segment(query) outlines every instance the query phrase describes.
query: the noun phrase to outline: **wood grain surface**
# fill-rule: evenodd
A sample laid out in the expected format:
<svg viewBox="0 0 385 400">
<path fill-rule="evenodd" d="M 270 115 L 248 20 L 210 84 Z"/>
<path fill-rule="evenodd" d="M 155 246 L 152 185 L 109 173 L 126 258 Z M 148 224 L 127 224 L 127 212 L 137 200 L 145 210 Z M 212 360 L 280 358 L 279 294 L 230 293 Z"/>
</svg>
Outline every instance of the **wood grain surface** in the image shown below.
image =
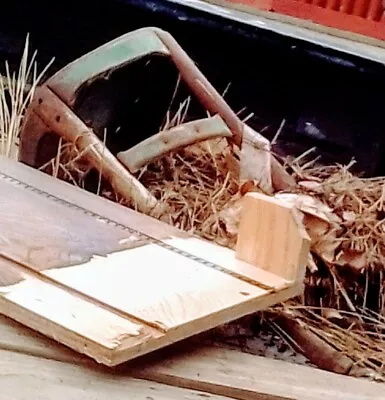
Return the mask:
<svg viewBox="0 0 385 400">
<path fill-rule="evenodd" d="M 0 350 L 0 378 L 1 386 L 0 399 L 27 400 L 33 399 L 46 400 L 54 398 L 58 400 L 103 400 L 107 399 L 114 400 L 122 399 L 139 400 L 200 400 L 205 399 L 210 400 L 226 400 L 228 397 L 193 390 L 180 388 L 133 378 L 128 376 L 114 374 L 74 365 L 66 364 L 51 360 L 45 360 L 12 352 Z"/>
<path fill-rule="evenodd" d="M 297 269 L 303 271 L 302 259 L 295 260 L 295 251 L 287 267 L 284 263 L 272 272 L 268 258 L 285 248 L 300 245 L 303 239 L 299 234 L 292 239 L 276 224 L 277 201 L 267 196 L 260 200 L 270 205 L 264 209 L 264 223 L 269 246 L 259 246 L 262 263 L 252 265 L 235 257 L 235 252 L 218 245 L 193 237 L 150 218 L 66 184 L 22 164 L 0 158 L 0 255 L 1 263 L 0 311 L 14 319 L 74 349 L 110 366 L 118 364 L 282 301 L 301 293 L 303 277 L 292 273 Z M 178 251 L 173 251 L 150 241 L 140 241 L 138 237 L 119 226 L 108 224 L 104 216 L 162 241 Z M 5 177 L 4 173 L 77 206 L 56 202 Z M 290 279 L 287 279 L 286 268 L 290 268 Z M 293 226 L 289 233 L 295 234 Z M 258 244 L 259 237 L 253 243 Z"/>
<path fill-rule="evenodd" d="M 290 205 L 275 199 L 265 200 L 265 196 L 258 193 L 249 193 L 245 195 L 236 250 L 236 257 L 253 265 L 263 266 L 265 270 L 293 281 L 297 281 L 303 279 L 310 247 L 310 238 L 302 224 L 301 214 Z"/>
<path fill-rule="evenodd" d="M 1 223 L 0 240 L 1 250 L 19 260 L 27 263 L 40 270 L 80 264 L 88 261 L 95 255 L 105 256 L 110 253 L 137 245 L 140 239 L 118 228 L 107 224 L 100 220 L 88 216 L 74 209 L 67 207 L 21 187 L 0 177 L 0 219 Z M 0 284 L 7 285 L 14 283 L 0 273 Z"/>
<path fill-rule="evenodd" d="M 134 360 L 114 370 L 102 369 L 90 360 L 4 317 L 0 317 L 0 357 L 1 361 L 0 376 L 2 388 L 6 387 L 8 399 L 16 400 L 30 398 L 41 398 L 36 395 L 38 388 L 50 399 L 59 392 L 58 400 L 66 394 L 66 399 L 98 398 L 95 385 L 96 379 L 101 383 L 97 388 L 99 395 L 108 396 L 108 390 L 114 387 L 113 399 L 127 399 L 128 393 L 138 393 L 136 398 L 145 400 L 155 394 L 151 387 L 158 387 L 155 382 L 181 388 L 200 391 L 200 398 L 210 398 L 208 394 L 244 400 L 280 400 L 284 399 L 309 400 L 323 400 L 327 399 L 346 400 L 385 400 L 385 385 L 364 380 L 338 375 L 313 368 L 265 358 L 232 350 L 201 345 L 198 337 L 193 345 L 184 342 L 150 355 L 140 360 Z M 148 380 L 140 392 L 135 378 Z M 184 392 L 175 392 L 184 400 Z M 172 390 L 166 394 L 171 396 Z M 32 393 L 28 398 L 26 393 Z"/>
<path fill-rule="evenodd" d="M 315 41 L 320 42 L 325 46 L 336 43 L 341 43 L 344 50 L 349 53 L 359 53 L 366 58 L 367 53 L 371 54 L 378 53 L 377 57 L 379 58 L 384 56 L 385 41 L 377 38 L 320 24 L 307 19 L 300 18 L 261 9 L 260 9 L 245 1 L 244 4 L 231 2 L 224 0 L 203 0 L 202 3 L 206 3 L 222 7 L 228 12 L 233 13 L 238 11 L 246 13 L 251 16 L 260 17 L 287 25 L 286 31 L 290 35 L 293 31 L 306 40 L 312 33 Z M 186 0 L 170 0 L 178 2 Z M 195 4 L 198 0 L 193 0 Z M 331 48 L 336 46 L 327 46 Z"/>
</svg>

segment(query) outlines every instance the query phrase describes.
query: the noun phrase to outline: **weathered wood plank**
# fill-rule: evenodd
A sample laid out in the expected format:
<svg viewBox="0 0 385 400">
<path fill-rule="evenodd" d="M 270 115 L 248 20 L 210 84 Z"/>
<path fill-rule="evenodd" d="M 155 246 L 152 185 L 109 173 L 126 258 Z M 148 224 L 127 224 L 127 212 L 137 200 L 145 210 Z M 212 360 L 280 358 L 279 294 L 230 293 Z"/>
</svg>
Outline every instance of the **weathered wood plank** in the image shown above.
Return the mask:
<svg viewBox="0 0 385 400">
<path fill-rule="evenodd" d="M 39 270 L 75 265 L 90 261 L 94 255 L 104 255 L 124 249 L 129 248 L 140 240 L 133 235 L 129 234 L 123 230 L 104 223 L 63 205 L 55 202 L 36 193 L 28 191 L 22 187 L 10 184 L 7 180 L 0 179 L 0 211 L 1 231 L 0 238 L 1 250 L 20 260 L 32 264 Z M 4 273 L 0 273 L 0 285 L 8 285 L 16 283 L 21 279 L 5 279 Z M 22 212 L 23 219 L 19 220 Z M 0 268 L 2 263 L 0 259 Z"/>
<path fill-rule="evenodd" d="M 236 351 L 213 347 L 199 347 L 199 340 L 193 348 L 184 342 L 166 349 L 159 353 L 147 356 L 140 360 L 131 362 L 121 366 L 116 373 L 187 388 L 218 394 L 243 400 L 277 399 L 322 400 L 326 398 L 340 400 L 385 400 L 385 385 L 334 374 L 309 367 L 290 364 L 282 361 L 273 360 Z M 75 364 L 87 364 L 91 369 L 95 365 L 92 361 L 57 344 L 3 317 L 0 317 L 0 348 Z"/>
<path fill-rule="evenodd" d="M 200 400 L 204 399 L 213 400 L 227 400 L 225 397 L 192 390 L 179 388 L 129 377 L 122 374 L 117 374 L 92 368 L 43 359 L 7 351 L 0 350 L 0 382 L 1 388 L 0 399 L 25 400 L 35 399 L 78 400 L 103 400 L 107 399 L 114 400 L 122 399 L 143 400 Z"/>
</svg>

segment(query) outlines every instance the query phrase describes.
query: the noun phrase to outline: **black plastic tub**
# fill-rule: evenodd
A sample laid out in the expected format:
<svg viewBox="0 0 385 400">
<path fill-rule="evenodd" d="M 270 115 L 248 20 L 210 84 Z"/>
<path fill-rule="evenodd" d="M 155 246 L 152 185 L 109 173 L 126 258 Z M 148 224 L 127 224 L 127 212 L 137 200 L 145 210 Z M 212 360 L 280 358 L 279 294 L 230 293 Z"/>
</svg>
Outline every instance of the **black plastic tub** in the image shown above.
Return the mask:
<svg viewBox="0 0 385 400">
<path fill-rule="evenodd" d="M 298 154 L 314 145 L 327 162 L 347 162 L 354 156 L 357 161 L 357 168 L 369 175 L 384 173 L 385 165 L 381 160 L 384 147 L 382 116 L 385 109 L 385 70 L 383 65 L 314 44 L 236 22 L 166 0 L 153 1 L 113 0 L 95 2 L 87 1 L 48 1 L 14 0 L 2 6 L 0 29 L 0 57 L 15 66 L 19 60 L 26 34 L 30 32 L 31 48 L 38 50 L 38 60 L 42 66 L 55 56 L 55 63 L 51 73 L 83 54 L 127 32 L 146 26 L 157 26 L 170 32 L 186 50 L 217 89 L 221 92 L 231 83 L 225 98 L 236 111 L 246 107 L 248 113 L 255 113 L 248 123 L 271 139 L 285 118 L 286 123 L 279 140 L 277 151 Z"/>
</svg>

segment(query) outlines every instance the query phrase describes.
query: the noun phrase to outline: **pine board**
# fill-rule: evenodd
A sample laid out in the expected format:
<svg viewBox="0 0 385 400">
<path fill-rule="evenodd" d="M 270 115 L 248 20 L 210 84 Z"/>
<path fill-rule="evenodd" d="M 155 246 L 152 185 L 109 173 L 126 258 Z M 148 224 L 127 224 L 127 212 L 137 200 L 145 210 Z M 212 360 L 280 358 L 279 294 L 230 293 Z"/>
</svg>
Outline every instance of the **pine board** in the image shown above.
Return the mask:
<svg viewBox="0 0 385 400">
<path fill-rule="evenodd" d="M 107 399 L 112 400 L 124 399 L 137 400 L 200 400 L 204 399 L 211 400 L 225 400 L 229 398 L 218 395 L 209 394 L 193 390 L 180 388 L 133 378 L 128 376 L 113 374 L 97 370 L 50 360 L 46 360 L 8 351 L 0 350 L 0 381 L 2 385 L 0 399 L 25 400 L 35 399 L 44 400 L 52 399 L 59 400 L 103 400 Z"/>
<path fill-rule="evenodd" d="M 18 163 L 0 158 L 0 172 L 76 205 L 78 208 L 55 202 L 3 176 L 0 180 L 1 265 L 0 282 L 0 312 L 104 364 L 113 366 L 289 298 L 301 293 L 303 276 L 296 280 L 286 279 L 285 266 L 277 266 L 273 272 L 237 259 L 233 251 L 186 234 L 160 222 L 112 203 Z M 106 223 L 105 218 L 110 218 L 197 256 L 261 283 L 256 285 L 210 268 L 195 259 L 190 259 L 143 239 L 120 227 Z M 274 241 L 275 232 L 267 231 L 272 237 L 264 251 L 271 254 L 284 248 L 285 234 L 279 231 L 281 239 Z M 97 213 L 98 217 L 79 211 L 79 207 Z M 299 271 L 303 271 L 303 258 L 296 261 Z M 286 213 L 292 212 L 289 208 L 283 208 Z"/>
<path fill-rule="evenodd" d="M 51 399 L 56 390 L 66 394 L 66 389 L 73 381 L 69 380 L 69 376 L 77 375 L 77 382 L 88 382 L 97 378 L 100 383 L 98 390 L 101 395 L 106 396 L 112 385 L 116 387 L 113 399 L 127 399 L 127 392 L 136 392 L 138 383 L 131 378 L 147 380 L 147 393 L 143 388 L 143 399 L 153 395 L 150 388 L 155 386 L 155 382 L 181 388 L 200 391 L 200 398 L 210 398 L 208 395 L 245 400 L 280 400 L 284 399 L 313 400 L 335 399 L 364 400 L 385 400 L 385 385 L 335 374 L 304 366 L 296 365 L 226 349 L 200 345 L 198 339 L 194 347 L 182 343 L 163 350 L 159 353 L 151 354 L 140 360 L 135 360 L 114 370 L 112 379 L 111 370 L 102 370 L 90 360 L 30 330 L 3 317 L 0 317 L 0 349 L 7 352 L 0 352 L 0 359 L 7 360 L 7 365 L 3 362 L 0 371 L 13 360 L 17 357 L 9 353 L 18 353 L 17 364 L 13 364 L 12 376 L 3 374 L 4 385 L 9 387 L 9 398 L 17 400 L 25 397 L 15 395 L 22 392 L 23 385 L 28 392 L 33 382 L 24 379 L 29 365 L 41 366 L 33 372 L 39 383 L 38 387 Z M 91 385 L 88 392 L 85 388 L 81 395 L 85 398 L 96 398 L 95 386 Z M 51 383 L 62 380 L 62 389 Z M 116 381 L 121 385 L 119 395 Z M 61 362 L 56 364 L 47 362 L 53 360 Z M 48 382 L 42 382 L 42 376 L 47 378 Z"/>
</svg>

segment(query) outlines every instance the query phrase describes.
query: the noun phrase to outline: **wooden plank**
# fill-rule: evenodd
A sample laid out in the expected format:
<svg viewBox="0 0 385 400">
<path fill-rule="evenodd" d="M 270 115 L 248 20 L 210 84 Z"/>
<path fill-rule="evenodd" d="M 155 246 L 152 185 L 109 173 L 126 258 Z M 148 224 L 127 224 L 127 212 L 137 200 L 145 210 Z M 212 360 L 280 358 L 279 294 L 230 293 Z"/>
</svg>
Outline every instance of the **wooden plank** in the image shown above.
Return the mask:
<svg viewBox="0 0 385 400">
<path fill-rule="evenodd" d="M 73 365 L 51 360 L 43 359 L 7 351 L 0 350 L 0 363 L 1 399 L 23 400 L 32 399 L 42 400 L 55 398 L 56 400 L 83 399 L 103 400 L 107 399 L 114 400 L 122 399 L 159 400 L 200 400 L 204 398 L 215 400 L 224 400 L 229 399 L 222 396 L 209 394 L 193 390 L 172 387 L 153 382 L 132 378 L 123 374 L 115 374 L 93 368 Z"/>
<path fill-rule="evenodd" d="M 174 342 L 212 328 L 225 322 L 234 319 L 236 315 L 245 315 L 255 310 L 268 307 L 272 301 L 283 301 L 299 291 L 296 287 L 288 287 L 270 296 L 268 292 L 229 307 L 220 309 L 219 299 L 220 293 L 226 295 L 226 291 L 222 292 L 218 289 L 217 297 L 211 302 L 208 295 L 202 298 L 202 303 L 192 303 L 190 309 L 188 298 L 184 307 L 177 308 L 175 304 L 171 304 L 167 309 L 171 316 L 175 315 L 175 311 L 187 313 L 199 310 L 207 310 L 205 315 L 175 328 L 161 332 L 146 326 L 135 323 L 96 306 L 52 285 L 33 279 L 27 279 L 19 284 L 6 288 L 7 292 L 0 297 L 0 310 L 13 319 L 22 323 L 58 341 L 107 365 L 115 365 L 147 353 Z M 111 289 L 110 294 L 115 292 Z"/>
<path fill-rule="evenodd" d="M 141 214 L 101 197 L 96 196 L 91 193 L 84 190 L 80 190 L 72 185 L 63 181 L 53 178 L 47 174 L 39 172 L 32 168 L 0 155 L 0 173 L 10 176 L 36 188 L 44 191 L 67 202 L 75 204 L 79 207 L 86 209 L 92 212 L 127 225 L 136 230 L 140 230 L 158 239 L 163 239 L 170 236 L 183 237 L 189 237 L 189 235 L 167 224 L 145 215 Z"/>
<path fill-rule="evenodd" d="M 13 185 L 6 181 L 0 179 L 0 211 L 1 231 L 0 242 L 2 251 L 18 259 L 36 266 L 37 270 L 42 270 L 80 264 L 91 260 L 94 255 L 104 255 L 130 247 L 140 241 L 135 235 L 129 235 L 123 230 L 101 222 L 64 205 L 56 203 L 36 193 L 27 191 L 21 187 Z M 11 278 L 0 273 L 0 285 L 7 285 L 17 283 L 17 277 Z M 26 217 L 20 222 L 20 212 Z M 38 230 L 38 234 L 34 233 Z"/>
<path fill-rule="evenodd" d="M 247 193 L 243 200 L 244 202 L 238 235 L 238 240 L 236 250 L 236 257 L 248 263 L 255 265 L 263 265 L 265 270 L 284 277 L 289 280 L 298 281 L 305 275 L 305 269 L 310 248 L 310 238 L 299 219 L 300 213 L 295 214 L 291 205 L 272 199 L 268 202 L 264 201 L 264 196 L 258 193 Z M 273 232 L 274 236 L 270 235 L 269 232 Z M 269 230 L 265 229 L 269 225 Z"/>
<path fill-rule="evenodd" d="M 32 356 L 56 360 L 57 361 L 79 364 L 95 365 L 95 361 L 59 343 L 52 339 L 42 335 L 36 331 L 18 323 L 11 319 L 0 314 L 0 349 L 21 353 Z"/>
<path fill-rule="evenodd" d="M 77 188 L 65 182 L 55 179 L 45 174 L 40 173 L 29 167 L 0 156 L 0 172 L 11 176 L 36 188 L 91 212 L 118 222 L 160 240 L 171 239 L 173 244 L 183 250 L 193 252 L 195 256 L 209 257 L 211 262 L 221 264 L 226 260 L 228 268 L 248 275 L 257 280 L 262 274 L 262 279 L 268 281 L 267 285 L 278 286 L 284 285 L 287 281 L 258 268 L 256 268 L 238 260 L 234 259 L 232 251 L 223 247 L 215 245 L 209 242 L 195 239 L 190 235 L 167 224 L 139 213 L 103 198 Z M 120 248 L 132 247 L 133 243 L 125 243 L 132 236 L 126 234 L 125 239 L 119 239 Z M 19 199 L 22 204 L 31 201 L 30 192 L 24 192 L 24 199 Z M 58 215 L 65 212 L 63 207 L 55 205 L 60 212 L 52 217 L 58 222 Z M 96 254 L 102 254 L 107 245 L 101 244 L 101 250 Z M 45 226 L 49 217 L 48 213 L 43 216 Z M 107 240 L 105 236 L 99 236 L 100 241 Z M 24 262 L 34 261 L 27 258 L 22 258 Z M 78 218 L 79 214 L 73 213 L 73 219 Z M 188 238 L 188 242 L 181 239 Z M 118 245 L 113 243 L 111 247 Z M 53 234 L 58 234 L 54 230 Z M 4 214 L 1 218 L 5 218 Z"/>
<path fill-rule="evenodd" d="M 236 259 L 234 251 L 172 229 L 160 222 L 111 203 L 23 165 L 3 158 L 0 162 L 0 221 L 2 225 L 0 240 L 0 283 L 0 311 L 12 318 L 108 365 L 115 365 L 284 300 L 301 293 L 303 276 L 286 280 L 284 264 L 272 273 L 262 266 L 252 265 Z M 276 252 L 287 245 L 284 236 L 280 242 L 273 242 L 277 232 L 267 230 L 272 246 L 261 248 L 261 252 Z M 167 248 L 151 241 L 146 235 L 162 239 Z M 277 201 L 265 195 L 265 201 L 271 203 L 274 211 Z M 115 227 L 107 220 L 112 214 L 118 222 Z M 51 193 L 50 199 L 38 190 Z M 26 216 L 21 222 L 19 212 Z M 54 203 L 52 195 L 61 201 Z M 297 269 L 303 270 L 304 265 L 297 265 Z M 12 177 L 20 180 L 28 185 L 15 181 Z M 123 219 L 127 227 L 120 225 Z M 187 259 L 186 252 L 192 256 Z M 140 232 L 133 232 L 132 227 Z"/>
<path fill-rule="evenodd" d="M 325 400 L 325 398 L 347 400 L 385 400 L 385 385 L 335 374 L 304 366 L 296 365 L 230 350 L 213 347 L 199 347 L 198 339 L 195 349 L 182 343 L 163 350 L 157 354 L 148 355 L 144 359 L 131 362 L 118 368 L 114 373 L 165 383 L 169 385 L 199 390 L 244 400 L 269 399 Z M 95 365 L 86 358 L 63 347 L 5 318 L 0 318 L 0 348 L 13 351 L 75 364 L 87 364 L 90 369 Z"/>
<path fill-rule="evenodd" d="M 304 366 L 286 363 L 282 361 L 265 358 L 226 349 L 211 347 L 207 347 L 177 352 L 175 349 L 169 357 L 162 356 L 157 363 L 149 362 L 141 368 L 134 364 L 131 370 L 134 376 L 183 387 L 196 389 L 224 395 L 243 400 L 278 399 L 323 400 L 327 398 L 338 400 L 356 400 L 385 399 L 385 385 L 334 374 Z"/>
</svg>

